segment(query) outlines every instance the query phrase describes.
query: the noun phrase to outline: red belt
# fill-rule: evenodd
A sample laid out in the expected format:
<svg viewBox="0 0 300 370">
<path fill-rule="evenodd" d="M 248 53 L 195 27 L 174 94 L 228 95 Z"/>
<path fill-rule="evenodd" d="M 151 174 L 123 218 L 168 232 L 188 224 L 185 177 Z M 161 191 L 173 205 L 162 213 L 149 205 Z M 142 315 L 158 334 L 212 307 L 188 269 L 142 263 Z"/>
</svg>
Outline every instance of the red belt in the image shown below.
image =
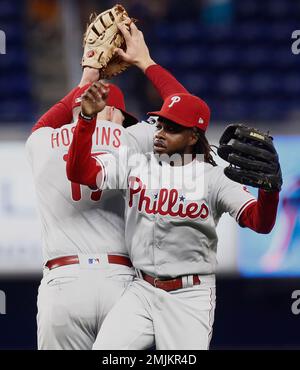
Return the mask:
<svg viewBox="0 0 300 370">
<path fill-rule="evenodd" d="M 183 283 L 182 281 L 183 277 L 180 277 L 168 280 L 163 280 L 156 278 L 153 277 L 142 272 L 142 275 L 143 279 L 155 287 L 166 291 L 171 291 L 184 288 L 183 287 Z M 200 285 L 201 282 L 198 276 L 199 275 L 193 275 L 193 285 Z"/>
<path fill-rule="evenodd" d="M 68 265 L 77 264 L 79 264 L 79 258 L 76 254 L 71 256 L 67 256 L 61 257 L 54 259 L 48 261 L 45 266 L 51 270 L 60 267 Z M 132 267 L 132 264 L 129 258 L 123 256 L 113 255 L 107 255 L 108 259 L 108 263 L 113 264 L 126 265 L 124 266 Z"/>
</svg>

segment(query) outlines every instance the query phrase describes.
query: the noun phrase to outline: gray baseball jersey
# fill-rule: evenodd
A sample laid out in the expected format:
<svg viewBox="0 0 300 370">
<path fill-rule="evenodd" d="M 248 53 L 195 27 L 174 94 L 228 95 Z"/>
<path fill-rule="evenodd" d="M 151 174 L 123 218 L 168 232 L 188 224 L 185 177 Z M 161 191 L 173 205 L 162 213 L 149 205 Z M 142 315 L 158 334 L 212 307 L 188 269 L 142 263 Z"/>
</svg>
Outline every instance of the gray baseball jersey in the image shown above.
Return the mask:
<svg viewBox="0 0 300 370">
<path fill-rule="evenodd" d="M 34 178 L 41 221 L 42 225 L 43 253 L 44 261 L 60 256 L 81 253 L 104 253 L 113 252 L 117 254 L 127 254 L 124 244 L 124 201 L 120 192 L 115 190 L 111 191 L 94 191 L 85 186 L 69 182 L 66 175 L 66 163 L 68 150 L 71 143 L 74 129 L 76 125 L 72 123 L 55 130 L 47 127 L 38 129 L 28 139 L 26 147 Z M 145 134 L 146 123 L 140 123 L 134 132 L 128 133 L 122 126 L 109 122 L 98 122 L 93 138 L 93 153 L 117 153 L 122 146 L 133 146 L 138 150 L 143 148 L 143 144 L 137 148 L 137 142 L 145 143 L 144 148 L 149 149 L 149 140 Z"/>
<path fill-rule="evenodd" d="M 139 277 L 135 279 L 105 319 L 93 348 L 103 350 L 132 350 L 149 349 L 155 344 L 157 350 L 201 350 L 209 348 L 214 318 L 215 300 L 215 279 L 217 243 L 216 227 L 222 214 L 228 211 L 237 221 L 246 207 L 256 201 L 244 187 L 226 178 L 221 167 L 214 167 L 198 158 L 184 166 L 173 166 L 152 154 L 134 156 L 129 151 L 121 151 L 117 159 L 110 155 L 96 157 L 105 170 L 98 177 L 98 186 L 102 189 L 126 188 L 126 241 L 133 264 L 138 269 L 158 278 L 171 278 L 181 276 L 183 288 L 167 292 L 151 285 Z M 193 285 L 191 275 L 198 275 L 201 285 Z"/>
<path fill-rule="evenodd" d="M 126 242 L 130 257 L 135 267 L 151 275 L 159 277 L 171 277 L 194 274 L 213 274 L 216 269 L 217 236 L 216 227 L 222 214 L 227 212 L 238 221 L 243 210 L 256 200 L 247 190 L 244 186 L 230 180 L 225 176 L 221 167 L 215 167 L 198 159 L 185 166 L 172 167 L 164 161 L 160 162 L 154 154 L 133 156 L 127 151 L 119 151 L 118 171 L 115 171 L 116 165 L 116 158 L 112 155 L 99 156 L 95 158 L 105 167 L 105 176 L 97 182 L 100 189 L 110 189 L 121 188 L 126 189 Z"/>
<path fill-rule="evenodd" d="M 69 265 L 49 270 L 45 268 L 38 295 L 38 349 L 91 349 L 104 319 L 111 308 L 121 296 L 134 275 L 134 269 L 121 265 L 108 264 L 107 254 L 128 255 L 124 239 L 124 198 L 119 190 L 94 191 L 85 186 L 69 182 L 66 173 L 66 165 L 67 155 L 75 127 L 75 122 L 56 129 L 48 127 L 37 129 L 27 141 L 26 148 L 33 173 L 42 228 L 43 250 L 44 261 L 62 256 L 78 255 L 80 263 L 75 265 Z M 146 148 L 149 141 L 145 136 L 144 125 L 140 124 L 140 128 L 129 134 L 122 126 L 109 122 L 98 122 L 93 138 L 93 153 L 117 153 L 122 146 L 132 146 L 138 151 L 137 142 L 144 139 Z M 140 135 L 137 140 L 134 135 Z"/>
</svg>

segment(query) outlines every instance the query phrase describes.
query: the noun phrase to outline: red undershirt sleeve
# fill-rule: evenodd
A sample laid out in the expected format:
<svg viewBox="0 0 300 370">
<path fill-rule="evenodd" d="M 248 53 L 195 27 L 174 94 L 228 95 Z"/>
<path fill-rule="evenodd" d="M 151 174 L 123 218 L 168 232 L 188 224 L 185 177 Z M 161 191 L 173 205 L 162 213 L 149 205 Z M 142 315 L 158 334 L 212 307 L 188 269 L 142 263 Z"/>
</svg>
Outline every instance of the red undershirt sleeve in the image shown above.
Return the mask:
<svg viewBox="0 0 300 370">
<path fill-rule="evenodd" d="M 275 224 L 279 199 L 279 192 L 266 192 L 260 188 L 257 202 L 251 204 L 245 209 L 240 217 L 239 222 L 240 226 L 249 228 L 259 233 L 266 234 L 272 231 Z"/>
<path fill-rule="evenodd" d="M 102 170 L 100 164 L 93 158 L 91 153 L 92 149 L 92 136 L 94 132 L 96 124 L 96 117 L 91 121 L 87 121 L 79 116 L 78 122 L 74 132 L 72 143 L 69 149 L 67 163 L 67 176 L 70 181 L 91 187 L 92 188 L 96 188 L 97 184 L 96 180 Z"/>
<path fill-rule="evenodd" d="M 151 82 L 154 86 L 164 101 L 168 96 L 179 93 L 189 93 L 184 87 L 183 85 L 179 83 L 173 75 L 165 69 L 159 65 L 154 64 L 156 65 L 152 65 L 146 69 L 145 73 L 147 77 Z"/>
<path fill-rule="evenodd" d="M 47 111 L 38 121 L 32 128 L 32 132 L 36 131 L 37 129 L 45 127 L 49 127 L 55 129 L 59 128 L 66 124 L 71 123 L 73 116 L 72 111 L 74 98 L 78 93 L 81 89 L 78 87 L 76 87 L 66 96 Z"/>
</svg>

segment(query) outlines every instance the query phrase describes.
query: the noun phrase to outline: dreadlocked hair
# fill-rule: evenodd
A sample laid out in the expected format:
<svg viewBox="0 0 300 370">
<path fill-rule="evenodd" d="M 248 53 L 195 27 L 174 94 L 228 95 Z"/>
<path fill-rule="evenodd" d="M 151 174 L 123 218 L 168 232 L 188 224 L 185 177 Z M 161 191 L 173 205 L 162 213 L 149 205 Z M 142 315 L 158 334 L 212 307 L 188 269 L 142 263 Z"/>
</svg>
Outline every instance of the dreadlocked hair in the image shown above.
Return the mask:
<svg viewBox="0 0 300 370">
<path fill-rule="evenodd" d="M 193 152 L 194 155 L 199 154 L 203 154 L 204 156 L 204 161 L 211 164 L 213 166 L 217 166 L 216 162 L 215 162 L 211 153 L 211 152 L 215 154 L 205 135 L 204 131 L 197 129 L 195 129 L 195 133 L 197 134 L 198 140 L 196 144 L 194 145 Z"/>
</svg>

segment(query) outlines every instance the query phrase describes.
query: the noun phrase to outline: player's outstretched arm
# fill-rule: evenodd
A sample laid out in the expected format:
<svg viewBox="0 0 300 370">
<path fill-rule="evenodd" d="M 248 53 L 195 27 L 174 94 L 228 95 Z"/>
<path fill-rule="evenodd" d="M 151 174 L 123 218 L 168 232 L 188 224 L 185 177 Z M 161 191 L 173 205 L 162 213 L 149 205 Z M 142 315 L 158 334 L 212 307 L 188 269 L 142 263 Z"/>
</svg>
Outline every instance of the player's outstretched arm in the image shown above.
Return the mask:
<svg viewBox="0 0 300 370">
<path fill-rule="evenodd" d="M 96 82 L 90 86 L 86 92 L 82 95 L 81 110 L 77 125 L 74 132 L 72 143 L 69 149 L 66 169 L 67 171 L 67 176 L 70 181 L 95 188 L 97 187 L 96 182 L 97 177 L 102 170 L 99 164 L 92 156 L 91 152 L 92 148 L 92 138 L 96 125 L 97 114 L 105 108 L 108 94 L 108 87 L 100 82 Z"/>
<path fill-rule="evenodd" d="M 267 192 L 260 189 L 258 199 L 256 203 L 252 203 L 245 209 L 241 215 L 239 220 L 239 224 L 243 227 L 247 227 L 256 232 L 263 234 L 267 234 L 271 232 L 274 226 L 276 221 L 277 211 L 279 200 L 279 192 Z"/>
<path fill-rule="evenodd" d="M 75 88 L 67 95 L 61 100 L 48 110 L 37 122 L 32 128 L 32 132 L 36 131 L 37 129 L 45 127 L 49 127 L 55 129 L 62 127 L 63 125 L 71 123 L 73 119 L 73 107 L 74 103 L 82 94 L 82 88 L 88 84 L 98 81 L 99 77 L 99 71 L 93 68 L 86 67 L 84 68 L 81 80 L 78 86 Z"/>
<path fill-rule="evenodd" d="M 211 193 L 213 198 L 217 200 L 216 205 L 216 209 L 219 210 L 220 214 L 227 212 L 238 222 L 241 227 L 246 227 L 260 234 L 267 234 L 271 232 L 275 224 L 279 199 L 279 191 L 266 192 L 264 189 L 259 189 L 258 200 L 250 193 L 246 186 L 237 183 L 229 179 L 225 176 L 221 167 L 215 169 L 221 174 L 218 178 L 214 178 L 213 185 L 214 189 Z"/>
<path fill-rule="evenodd" d="M 125 23 L 121 23 L 119 28 L 123 35 L 126 43 L 126 53 L 121 49 L 117 49 L 117 53 L 122 60 L 129 64 L 134 65 L 144 72 L 164 101 L 169 96 L 178 93 L 188 93 L 188 91 L 177 81 L 175 77 L 162 67 L 155 62 L 152 58 L 148 47 L 145 41 L 143 33 L 138 29 L 134 23 L 130 23 L 129 31 Z"/>
</svg>

